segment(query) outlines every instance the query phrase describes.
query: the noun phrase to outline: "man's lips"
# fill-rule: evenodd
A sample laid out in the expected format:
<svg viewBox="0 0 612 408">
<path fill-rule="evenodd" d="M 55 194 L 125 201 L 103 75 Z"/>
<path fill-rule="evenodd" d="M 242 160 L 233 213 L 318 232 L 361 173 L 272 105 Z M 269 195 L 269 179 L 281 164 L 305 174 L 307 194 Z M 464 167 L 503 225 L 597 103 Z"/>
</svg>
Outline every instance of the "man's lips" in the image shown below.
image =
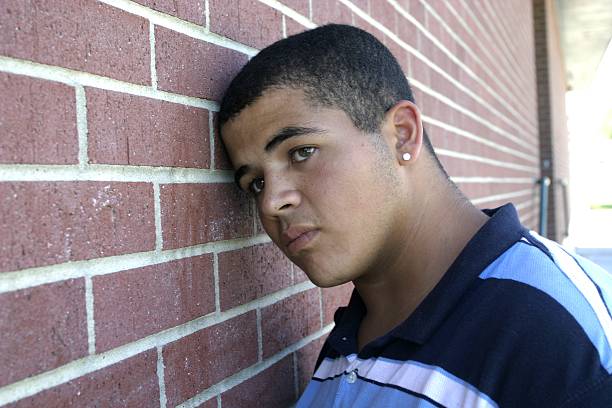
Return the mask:
<svg viewBox="0 0 612 408">
<path fill-rule="evenodd" d="M 282 233 L 282 237 L 284 245 L 290 253 L 295 253 L 303 248 L 315 238 L 319 231 L 316 228 L 308 226 L 296 226 L 289 228 Z"/>
</svg>

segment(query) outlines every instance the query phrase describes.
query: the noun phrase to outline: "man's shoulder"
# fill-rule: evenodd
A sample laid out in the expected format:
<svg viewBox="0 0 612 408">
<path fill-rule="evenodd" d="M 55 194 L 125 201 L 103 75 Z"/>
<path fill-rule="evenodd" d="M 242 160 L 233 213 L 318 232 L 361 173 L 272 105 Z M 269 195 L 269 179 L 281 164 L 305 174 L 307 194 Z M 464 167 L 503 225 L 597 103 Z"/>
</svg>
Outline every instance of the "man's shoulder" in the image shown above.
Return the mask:
<svg viewBox="0 0 612 408">
<path fill-rule="evenodd" d="M 504 330 L 515 333 L 537 352 L 554 349 L 568 357 L 572 354 L 584 357 L 583 353 L 588 350 L 599 359 L 601 367 L 612 373 L 612 275 L 597 265 L 577 255 L 567 248 L 531 232 L 502 254 L 479 275 L 479 287 L 473 296 L 488 303 L 484 307 L 490 307 L 489 320 L 503 321 Z M 579 350 L 578 344 L 586 347 Z M 483 307 L 482 301 L 478 306 Z"/>
</svg>

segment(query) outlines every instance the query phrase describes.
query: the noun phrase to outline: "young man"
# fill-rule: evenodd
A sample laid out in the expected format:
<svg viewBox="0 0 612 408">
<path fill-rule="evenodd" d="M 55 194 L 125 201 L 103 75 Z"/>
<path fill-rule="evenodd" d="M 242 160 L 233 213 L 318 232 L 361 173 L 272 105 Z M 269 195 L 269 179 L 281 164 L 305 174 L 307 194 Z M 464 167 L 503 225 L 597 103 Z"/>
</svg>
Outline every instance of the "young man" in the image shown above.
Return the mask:
<svg viewBox="0 0 612 408">
<path fill-rule="evenodd" d="M 322 349 L 313 378 L 297 406 L 336 407 L 453 406 L 457 407 L 612 406 L 612 318 L 612 281 L 603 269 L 565 252 L 561 247 L 522 228 L 511 203 L 495 210 L 478 211 L 451 182 L 436 157 L 422 126 L 421 116 L 401 68 L 383 44 L 364 31 L 348 26 L 328 25 L 284 39 L 264 49 L 247 64 L 231 83 L 221 104 L 219 116 L 220 133 L 236 171 L 237 184 L 255 196 L 263 226 L 275 244 L 319 286 L 328 287 L 352 281 L 356 286 L 348 306 L 336 312 L 335 326 Z"/>
</svg>

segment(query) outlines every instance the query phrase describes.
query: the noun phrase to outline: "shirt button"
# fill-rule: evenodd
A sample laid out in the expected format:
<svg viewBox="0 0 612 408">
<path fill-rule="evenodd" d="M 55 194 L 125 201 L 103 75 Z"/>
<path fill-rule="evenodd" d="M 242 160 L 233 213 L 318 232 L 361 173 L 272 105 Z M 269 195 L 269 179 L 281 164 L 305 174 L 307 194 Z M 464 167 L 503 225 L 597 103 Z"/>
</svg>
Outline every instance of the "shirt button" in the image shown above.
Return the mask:
<svg viewBox="0 0 612 408">
<path fill-rule="evenodd" d="M 347 341 L 347 337 L 342 337 L 342 341 Z"/>
<path fill-rule="evenodd" d="M 351 384 L 355 382 L 357 378 L 357 373 L 356 375 L 355 371 L 351 371 L 348 375 L 347 382 Z"/>
</svg>

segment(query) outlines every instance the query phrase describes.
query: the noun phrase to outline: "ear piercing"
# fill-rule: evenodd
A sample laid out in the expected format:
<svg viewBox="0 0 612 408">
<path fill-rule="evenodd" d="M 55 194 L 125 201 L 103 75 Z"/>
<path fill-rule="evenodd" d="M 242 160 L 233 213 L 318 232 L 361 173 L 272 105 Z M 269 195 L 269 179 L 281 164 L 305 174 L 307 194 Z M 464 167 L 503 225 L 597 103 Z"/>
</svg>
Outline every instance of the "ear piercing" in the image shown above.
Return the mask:
<svg viewBox="0 0 612 408">
<path fill-rule="evenodd" d="M 405 161 L 409 161 L 411 158 L 411 154 L 406 152 L 407 153 L 403 153 L 402 158 Z"/>
</svg>

